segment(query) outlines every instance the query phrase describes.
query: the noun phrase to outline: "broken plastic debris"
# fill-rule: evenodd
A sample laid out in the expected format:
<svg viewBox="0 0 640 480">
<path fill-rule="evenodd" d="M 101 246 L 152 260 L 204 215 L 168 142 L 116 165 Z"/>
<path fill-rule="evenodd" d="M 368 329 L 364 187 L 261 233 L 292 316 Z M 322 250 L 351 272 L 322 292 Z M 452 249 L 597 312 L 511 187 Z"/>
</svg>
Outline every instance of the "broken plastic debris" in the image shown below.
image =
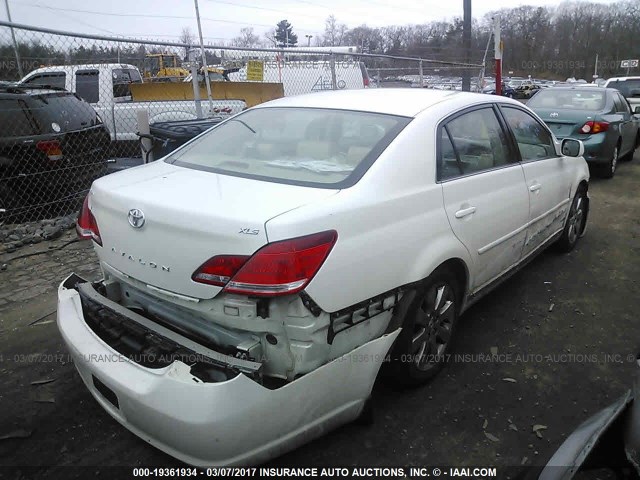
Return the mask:
<svg viewBox="0 0 640 480">
<path fill-rule="evenodd" d="M 490 433 L 486 432 L 484 432 L 486 438 L 493 442 L 499 442 L 499 439 L 495 436 Z"/>
<path fill-rule="evenodd" d="M 554 303 L 551 303 L 548 310 L 550 312 L 552 312 L 555 305 Z"/>
<path fill-rule="evenodd" d="M 513 383 L 517 383 L 517 381 L 513 378 L 507 377 L 502 379 L 503 381 Z"/>
<path fill-rule="evenodd" d="M 483 427 L 482 425 L 483 430 L 487 428 L 488 424 L 488 420 L 486 418 L 483 423 Z"/>
<path fill-rule="evenodd" d="M 1 436 L 0 435 L 0 440 L 12 439 L 17 438 L 27 438 L 31 436 L 32 432 L 32 430 L 20 429 L 18 429 Z"/>
<path fill-rule="evenodd" d="M 509 424 L 509 429 L 513 430 L 514 431 L 518 431 L 518 429 L 516 425 L 512 423 Z"/>
<path fill-rule="evenodd" d="M 533 425 L 532 430 L 535 433 L 538 438 L 542 438 L 542 434 L 541 431 L 546 430 L 548 427 L 544 425 L 536 424 L 537 425 Z"/>
<path fill-rule="evenodd" d="M 54 382 L 56 379 L 54 378 L 50 378 L 52 379 L 44 379 L 31 382 L 31 385 L 37 386 L 38 385 L 42 385 Z"/>
</svg>

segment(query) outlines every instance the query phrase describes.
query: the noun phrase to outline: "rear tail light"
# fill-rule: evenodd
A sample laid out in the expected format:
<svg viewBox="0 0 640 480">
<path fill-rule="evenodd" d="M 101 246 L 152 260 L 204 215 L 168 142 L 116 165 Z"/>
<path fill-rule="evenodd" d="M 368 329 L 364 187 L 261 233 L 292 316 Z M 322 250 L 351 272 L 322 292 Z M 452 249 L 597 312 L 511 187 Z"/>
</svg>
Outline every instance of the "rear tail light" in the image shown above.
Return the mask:
<svg viewBox="0 0 640 480">
<path fill-rule="evenodd" d="M 93 239 L 98 245 L 102 246 L 102 242 L 96 219 L 89 208 L 88 203 L 88 195 L 85 199 L 77 221 L 76 228 L 77 233 L 80 239 Z"/>
<path fill-rule="evenodd" d="M 605 122 L 600 122 L 588 121 L 580 128 L 580 132 L 587 134 L 591 133 L 593 134 L 607 131 L 609 127 L 609 123 Z"/>
<path fill-rule="evenodd" d="M 191 278 L 196 282 L 224 286 L 224 292 L 258 296 L 275 296 L 292 294 L 303 290 L 319 270 L 337 240 L 337 231 L 327 231 L 320 233 L 272 243 L 263 247 L 250 257 L 238 255 L 221 255 L 211 258 L 195 271 Z"/>
<path fill-rule="evenodd" d="M 63 157 L 60 141 L 56 140 L 47 140 L 45 141 L 40 141 L 36 144 L 36 148 L 41 151 L 45 153 L 51 161 L 61 160 Z"/>
</svg>

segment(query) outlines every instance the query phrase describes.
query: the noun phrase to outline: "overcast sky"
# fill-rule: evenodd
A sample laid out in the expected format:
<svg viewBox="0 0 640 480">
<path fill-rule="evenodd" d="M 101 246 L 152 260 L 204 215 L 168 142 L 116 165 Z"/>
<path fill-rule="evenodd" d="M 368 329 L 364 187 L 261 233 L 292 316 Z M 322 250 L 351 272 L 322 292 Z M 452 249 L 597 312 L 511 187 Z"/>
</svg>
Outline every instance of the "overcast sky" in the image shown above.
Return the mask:
<svg viewBox="0 0 640 480">
<path fill-rule="evenodd" d="M 199 0 L 204 39 L 209 43 L 220 43 L 236 36 L 242 27 L 253 26 L 256 34 L 261 36 L 279 21 L 286 18 L 293 26 L 301 45 L 306 42 L 305 35 L 322 36 L 325 19 L 333 13 L 339 22 L 352 28 L 365 23 L 370 26 L 379 26 L 416 24 L 462 16 L 463 0 L 258 0 Z M 94 0 L 9 0 L 13 22 L 77 32 L 129 36 L 162 40 L 177 40 L 183 27 L 190 27 L 195 34 L 197 30 L 193 0 L 110 0 L 101 2 Z M 472 13 L 474 17 L 480 17 L 493 10 L 526 4 L 545 5 L 558 5 L 560 0 L 505 1 L 501 0 L 472 0 Z M 0 18 L 6 19 L 6 11 L 0 6 Z M 595 0 L 610 4 L 613 0 Z"/>
</svg>

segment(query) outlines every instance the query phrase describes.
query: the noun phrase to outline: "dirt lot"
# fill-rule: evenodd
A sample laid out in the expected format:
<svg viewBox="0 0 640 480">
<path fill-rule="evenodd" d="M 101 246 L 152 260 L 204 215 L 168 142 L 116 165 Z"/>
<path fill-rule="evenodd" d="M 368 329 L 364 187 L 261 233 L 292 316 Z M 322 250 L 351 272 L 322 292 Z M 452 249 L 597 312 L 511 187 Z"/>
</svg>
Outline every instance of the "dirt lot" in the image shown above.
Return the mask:
<svg viewBox="0 0 640 480">
<path fill-rule="evenodd" d="M 351 423 L 272 462 L 278 466 L 413 465 L 543 465 L 565 437 L 584 419 L 613 401 L 631 386 L 635 355 L 640 349 L 639 295 L 640 267 L 640 156 L 634 162 L 622 164 L 613 181 L 593 179 L 590 190 L 592 208 L 588 232 L 575 251 L 567 256 L 548 251 L 464 315 L 456 348 L 457 355 L 435 381 L 420 389 L 398 393 L 380 385 L 374 391 L 375 423 L 365 426 Z M 150 446 L 113 421 L 91 397 L 70 363 L 55 324 L 56 285 L 72 270 L 87 276 L 97 275 L 93 253 L 87 243 L 73 243 L 62 249 L 11 261 L 14 256 L 60 246 L 71 238 L 71 233 L 62 239 L 25 248 L 0 258 L 8 267 L 0 273 L 0 329 L 1 339 L 0 438 L 11 433 L 25 437 L 0 440 L 0 465 L 44 466 L 41 476 L 52 478 L 63 472 L 53 466 L 70 465 L 108 466 L 113 465 L 177 466 L 181 464 Z M 532 432 L 533 424 L 545 425 L 541 439 Z M 55 380 L 47 384 L 33 385 L 40 380 Z"/>
</svg>

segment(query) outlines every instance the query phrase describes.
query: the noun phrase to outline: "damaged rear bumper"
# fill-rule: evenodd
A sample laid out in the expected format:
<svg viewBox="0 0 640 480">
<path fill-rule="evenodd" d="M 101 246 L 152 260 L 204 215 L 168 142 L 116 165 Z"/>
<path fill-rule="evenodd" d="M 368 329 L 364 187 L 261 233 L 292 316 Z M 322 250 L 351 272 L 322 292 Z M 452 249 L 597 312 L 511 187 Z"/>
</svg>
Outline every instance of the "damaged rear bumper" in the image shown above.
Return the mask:
<svg viewBox="0 0 640 480">
<path fill-rule="evenodd" d="M 186 341 L 178 342 L 183 349 L 204 359 L 224 374 L 206 381 L 193 372 L 188 357 L 178 355 L 165 366 L 153 368 L 129 359 L 113 348 L 90 325 L 85 316 L 80 292 L 71 285 L 78 282 L 78 277 L 73 276 L 64 281 L 58 292 L 58 326 L 79 373 L 90 392 L 107 412 L 129 430 L 161 450 L 189 464 L 196 465 L 231 465 L 260 463 L 283 453 L 357 417 L 370 393 L 381 364 L 400 330 L 375 339 L 297 379 L 276 389 L 269 389 L 259 383 L 260 365 L 213 352 Z M 94 291 L 93 300 L 100 303 L 113 314 L 111 302 Z M 179 336 L 173 335 L 168 340 L 161 328 L 152 328 L 159 338 L 175 342 Z M 89 287 L 82 290 L 84 297 L 93 295 Z M 133 314 L 126 321 L 141 320 Z"/>
</svg>

